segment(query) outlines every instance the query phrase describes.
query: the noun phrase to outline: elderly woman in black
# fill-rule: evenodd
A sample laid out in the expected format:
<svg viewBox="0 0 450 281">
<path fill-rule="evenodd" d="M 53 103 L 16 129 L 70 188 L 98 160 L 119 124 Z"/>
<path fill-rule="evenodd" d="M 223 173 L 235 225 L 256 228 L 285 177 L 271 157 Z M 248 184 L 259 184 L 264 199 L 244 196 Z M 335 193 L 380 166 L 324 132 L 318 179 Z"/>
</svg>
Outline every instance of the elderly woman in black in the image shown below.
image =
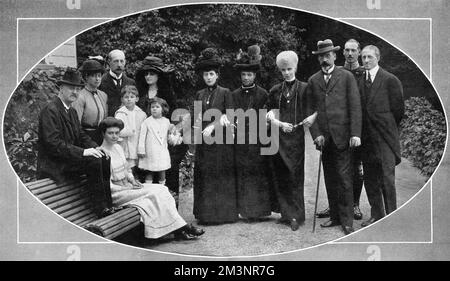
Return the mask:
<svg viewBox="0 0 450 281">
<path fill-rule="evenodd" d="M 305 91 L 308 83 L 297 80 L 296 75 L 298 61 L 298 57 L 296 53 L 292 51 L 283 51 L 277 55 L 276 60 L 277 66 L 283 77 L 284 81 L 272 87 L 269 92 L 269 97 L 267 105 L 269 111 L 266 118 L 280 128 L 279 138 L 279 152 L 271 157 L 271 162 L 273 173 L 274 183 L 274 187 L 280 208 L 281 214 L 280 222 L 290 225 L 292 230 L 296 231 L 305 220 L 304 193 L 304 153 L 305 149 L 304 130 L 303 126 L 309 127 L 314 122 L 316 114 L 306 117 L 306 98 Z M 276 111 L 280 112 L 277 117 Z"/>
<path fill-rule="evenodd" d="M 166 118 L 172 119 L 172 112 L 177 108 L 176 99 L 176 95 L 174 91 L 169 77 L 173 70 L 172 68 L 165 66 L 163 62 L 160 58 L 152 56 L 147 56 L 141 63 L 136 73 L 136 84 L 139 94 L 138 106 L 149 116 L 151 115 L 150 108 L 150 101 L 155 97 L 161 98 L 165 100 L 170 108 Z M 181 144 L 174 146 L 169 146 L 169 150 L 171 161 L 171 168 L 166 173 L 166 184 L 171 192 L 177 195 L 179 194 L 179 166 L 189 147 L 185 144 Z M 179 120 L 175 120 L 174 123 L 180 122 Z"/>
<path fill-rule="evenodd" d="M 229 89 L 218 86 L 219 70 L 221 65 L 221 61 L 215 49 L 211 48 L 204 49 L 199 57 L 195 68 L 202 77 L 206 87 L 196 93 L 193 118 L 196 129 L 194 135 L 201 130 L 203 137 L 195 139 L 202 142 L 196 144 L 194 176 L 194 215 L 200 224 L 210 224 L 234 222 L 238 219 L 238 214 L 236 198 L 236 183 L 232 137 L 229 144 L 226 143 L 226 134 L 232 136 L 230 132 L 226 133 L 225 125 L 230 122 L 223 122 L 226 110 L 232 108 L 232 98 Z M 215 110 L 223 115 L 218 116 L 213 120 L 206 120 L 205 111 Z M 222 132 L 222 137 L 216 142 L 209 141 L 220 135 Z M 197 107 L 201 103 L 201 111 Z"/>
</svg>

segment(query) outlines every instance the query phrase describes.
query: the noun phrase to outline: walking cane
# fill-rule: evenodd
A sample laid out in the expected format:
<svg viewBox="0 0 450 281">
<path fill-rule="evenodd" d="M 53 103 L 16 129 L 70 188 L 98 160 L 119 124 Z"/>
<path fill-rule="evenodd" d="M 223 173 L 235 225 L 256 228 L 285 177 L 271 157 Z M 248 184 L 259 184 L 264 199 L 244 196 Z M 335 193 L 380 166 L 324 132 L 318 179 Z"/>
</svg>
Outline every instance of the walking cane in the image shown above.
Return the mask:
<svg viewBox="0 0 450 281">
<path fill-rule="evenodd" d="M 312 231 L 314 234 L 315 230 L 316 219 L 317 209 L 318 199 L 319 191 L 320 177 L 321 173 L 322 155 L 322 148 L 320 145 L 319 149 L 320 151 L 319 160 L 318 175 L 316 193 L 315 200 L 315 204 L 313 222 L 313 229 Z"/>
</svg>

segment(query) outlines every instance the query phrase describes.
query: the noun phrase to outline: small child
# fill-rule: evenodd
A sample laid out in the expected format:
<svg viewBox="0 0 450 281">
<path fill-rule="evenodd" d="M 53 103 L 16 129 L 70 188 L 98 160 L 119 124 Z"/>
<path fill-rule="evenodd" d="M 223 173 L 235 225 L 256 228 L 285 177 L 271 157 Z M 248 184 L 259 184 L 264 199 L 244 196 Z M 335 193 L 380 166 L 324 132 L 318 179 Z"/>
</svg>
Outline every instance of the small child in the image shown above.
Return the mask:
<svg viewBox="0 0 450 281">
<path fill-rule="evenodd" d="M 165 184 L 165 171 L 171 167 L 171 161 L 168 149 L 168 143 L 176 145 L 180 143 L 181 137 L 176 131 L 174 127 L 167 118 L 163 116 L 169 112 L 169 106 L 165 100 L 157 97 L 154 97 L 149 101 L 151 114 L 141 125 L 139 141 L 138 146 L 139 168 L 151 172 L 146 174 L 145 182 L 153 182 L 153 175 L 157 173 L 160 184 Z"/>
<path fill-rule="evenodd" d="M 146 113 L 136 105 L 139 99 L 138 91 L 136 87 L 132 85 L 125 85 L 121 91 L 121 98 L 122 106 L 115 112 L 115 118 L 122 120 L 124 124 L 124 128 L 120 131 L 119 138 L 120 136 L 119 143 L 123 149 L 128 163 L 136 177 L 136 167 L 138 163 L 138 155 L 137 151 L 140 132 L 141 125 L 147 117 Z"/>
</svg>

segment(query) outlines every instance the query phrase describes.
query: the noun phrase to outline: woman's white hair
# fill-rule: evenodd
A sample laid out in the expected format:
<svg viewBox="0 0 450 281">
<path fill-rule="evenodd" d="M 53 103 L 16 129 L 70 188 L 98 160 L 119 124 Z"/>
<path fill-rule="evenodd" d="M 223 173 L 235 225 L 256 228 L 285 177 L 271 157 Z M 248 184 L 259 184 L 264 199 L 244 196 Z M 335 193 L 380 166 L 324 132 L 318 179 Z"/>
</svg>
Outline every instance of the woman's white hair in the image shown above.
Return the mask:
<svg viewBox="0 0 450 281">
<path fill-rule="evenodd" d="M 284 68 L 288 66 L 298 67 L 297 66 L 298 62 L 298 58 L 297 54 L 293 51 L 283 51 L 279 53 L 276 58 L 276 63 L 278 68 Z"/>
</svg>

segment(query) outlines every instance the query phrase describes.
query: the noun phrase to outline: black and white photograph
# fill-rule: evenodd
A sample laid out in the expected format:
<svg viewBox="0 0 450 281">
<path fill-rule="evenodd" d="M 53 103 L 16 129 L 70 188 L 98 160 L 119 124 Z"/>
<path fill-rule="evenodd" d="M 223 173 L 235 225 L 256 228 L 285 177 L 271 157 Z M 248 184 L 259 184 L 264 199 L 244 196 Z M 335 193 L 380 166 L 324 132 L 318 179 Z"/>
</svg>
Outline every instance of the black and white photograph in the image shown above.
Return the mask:
<svg viewBox="0 0 450 281">
<path fill-rule="evenodd" d="M 450 254 L 448 235 L 448 161 L 446 155 L 447 133 L 448 52 L 445 47 L 447 18 L 441 12 L 449 7 L 446 1 L 326 1 L 314 3 L 307 1 L 190 2 L 174 1 L 159 2 L 66 0 L 54 2 L 2 1 L 2 30 L 5 72 L 2 76 L 2 181 L 0 260 L 241 260 L 245 261 L 320 260 L 449 260 Z"/>
</svg>

